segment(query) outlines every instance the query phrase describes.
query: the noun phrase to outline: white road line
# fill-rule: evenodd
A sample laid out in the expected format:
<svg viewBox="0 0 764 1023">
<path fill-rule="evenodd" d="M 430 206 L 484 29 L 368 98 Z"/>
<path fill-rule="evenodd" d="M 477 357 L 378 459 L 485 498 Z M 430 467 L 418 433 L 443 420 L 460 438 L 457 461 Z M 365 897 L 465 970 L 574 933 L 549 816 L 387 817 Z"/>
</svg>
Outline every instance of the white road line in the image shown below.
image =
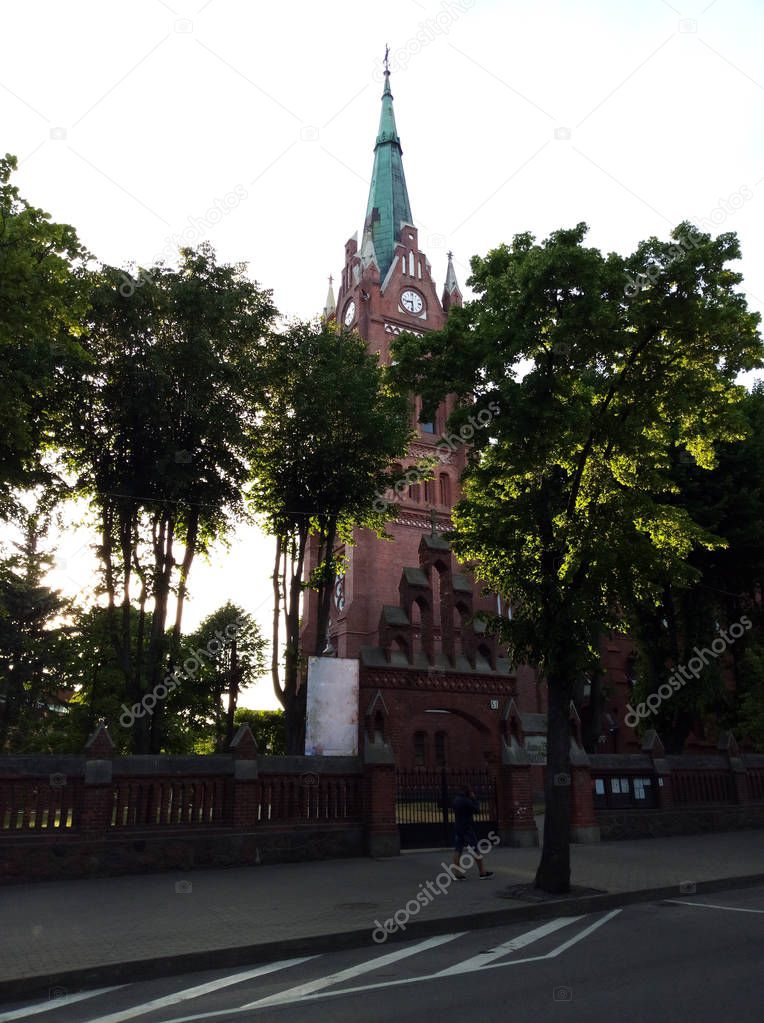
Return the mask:
<svg viewBox="0 0 764 1023">
<path fill-rule="evenodd" d="M 623 911 L 620 909 L 616 909 L 606 914 L 603 918 L 595 922 L 555 949 L 548 954 L 549 958 L 555 957 L 585 938 L 597 929 Z"/>
<path fill-rule="evenodd" d="M 402 978 L 332 991 L 317 991 L 300 999 L 300 1003 L 350 995 L 396 986 L 400 986 L 434 980 L 444 980 L 439 973 Z M 577 941 L 582 939 L 622 911 L 618 909 L 611 912 L 605 917 L 585 929 L 571 941 L 567 941 L 550 952 L 543 955 L 491 963 L 483 967 L 484 970 L 498 969 L 547 960 L 560 954 Z M 276 1004 L 269 1001 L 236 1008 L 203 1013 L 160 1022 L 163 1023 L 196 1023 L 203 1020 L 219 1020 L 225 1017 L 237 1015 L 246 1010 L 250 1010 L 254 1007 L 263 1007 L 267 1004 Z M 382 960 L 375 960 L 375 968 Z M 463 935 L 453 935 L 449 937 L 459 937 Z"/>
<path fill-rule="evenodd" d="M 327 976 L 242 1006 L 243 1010 L 289 1003 L 313 994 L 323 989 L 391 964 L 400 960 L 441 945 L 463 936 L 463 932 L 431 938 L 412 947 L 405 947 L 379 957 L 374 958 Z"/>
<path fill-rule="evenodd" d="M 24 1019 L 32 1015 L 49 1011 L 59 1007 L 63 1007 L 113 991 L 117 990 L 125 985 L 119 985 L 70 995 L 66 995 L 47 1000 L 43 1003 L 0 1014 L 0 1023 L 8 1023 L 13 1020 Z"/>
<path fill-rule="evenodd" d="M 674 904 L 684 905 L 696 907 L 722 910 L 734 912 L 740 912 L 758 914 L 764 914 L 764 910 L 736 907 L 722 906 L 724 905 L 708 904 L 678 900 L 665 900 Z"/>
<path fill-rule="evenodd" d="M 439 972 L 436 976 L 443 977 L 474 971 L 484 968 L 487 964 L 529 945 L 569 924 L 581 919 L 581 916 L 558 918 L 521 935 L 517 936 L 488 952 L 482 953 Z"/>
<path fill-rule="evenodd" d="M 111 1014 L 87 1021 L 87 1023 L 122 1023 L 155 1010 L 175 1005 L 180 1002 L 199 997 L 204 995 L 241 982 L 304 963 L 317 957 L 315 955 L 264 964 L 258 967 L 190 988 Z"/>
</svg>

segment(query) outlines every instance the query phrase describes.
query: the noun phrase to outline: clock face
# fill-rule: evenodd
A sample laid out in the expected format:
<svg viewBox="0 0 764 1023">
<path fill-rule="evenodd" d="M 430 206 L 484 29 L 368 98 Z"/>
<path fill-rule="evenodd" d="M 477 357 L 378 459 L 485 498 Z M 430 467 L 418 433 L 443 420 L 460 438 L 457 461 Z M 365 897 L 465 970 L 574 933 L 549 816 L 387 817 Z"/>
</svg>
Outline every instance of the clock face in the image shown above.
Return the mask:
<svg viewBox="0 0 764 1023">
<path fill-rule="evenodd" d="M 350 326 L 354 319 L 356 310 L 355 302 L 351 300 L 348 304 L 346 308 L 344 318 L 344 322 L 346 326 Z"/>
<path fill-rule="evenodd" d="M 407 290 L 402 293 L 400 301 L 403 308 L 407 311 L 415 315 L 420 314 L 424 307 L 424 303 L 422 297 L 416 292 L 412 290 Z"/>
</svg>

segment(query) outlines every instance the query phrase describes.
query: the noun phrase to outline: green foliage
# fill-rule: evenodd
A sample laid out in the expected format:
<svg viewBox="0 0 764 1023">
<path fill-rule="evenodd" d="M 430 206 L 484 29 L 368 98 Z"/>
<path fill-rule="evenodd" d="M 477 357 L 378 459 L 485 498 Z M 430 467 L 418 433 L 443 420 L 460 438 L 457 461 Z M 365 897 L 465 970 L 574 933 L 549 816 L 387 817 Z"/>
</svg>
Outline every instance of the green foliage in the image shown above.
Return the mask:
<svg viewBox="0 0 764 1023">
<path fill-rule="evenodd" d="M 127 703 L 139 701 L 145 688 L 156 685 L 178 650 L 182 612 L 188 577 L 195 556 L 208 550 L 214 540 L 225 536 L 244 513 L 244 490 L 249 474 L 248 458 L 262 386 L 263 334 L 276 314 L 269 294 L 247 279 L 242 266 L 218 265 L 211 247 L 203 244 L 198 250 L 182 249 L 178 271 L 158 266 L 140 273 L 139 288 L 125 288 L 125 273 L 107 266 L 93 279 L 92 310 L 85 343 L 92 362 L 72 414 L 77 429 L 67 451 L 68 466 L 77 474 L 76 491 L 90 502 L 99 531 L 104 590 L 108 595 L 113 643 L 123 675 Z M 133 732 L 137 751 L 162 746 L 163 708 L 149 722 L 140 721 Z M 177 614 L 171 633 L 165 630 L 170 593 L 177 593 Z M 134 650 L 130 632 L 131 602 L 137 603 L 139 617 Z M 153 604 L 153 614 L 147 618 L 146 607 Z"/>
<path fill-rule="evenodd" d="M 750 644 L 741 656 L 738 668 L 737 677 L 741 695 L 738 723 L 740 730 L 737 738 L 751 741 L 756 753 L 764 753 L 764 644 L 760 636 L 758 641 Z"/>
<path fill-rule="evenodd" d="M 318 624 L 309 654 L 322 651 L 328 624 L 331 591 L 337 568 L 335 553 L 338 543 L 350 544 L 355 526 L 383 527 L 383 515 L 374 507 L 377 494 L 389 486 L 388 464 L 404 454 L 410 435 L 408 399 L 391 385 L 389 375 L 360 337 L 329 324 L 296 323 L 269 339 L 263 365 L 267 388 L 252 453 L 252 506 L 276 540 L 274 575 L 275 605 L 271 669 L 275 692 L 286 713 L 287 750 L 291 753 L 303 753 L 306 687 L 298 688 L 300 607 L 309 536 L 316 538 L 310 583 L 317 588 Z M 282 608 L 285 622 L 285 646 L 283 680 L 278 652 Z"/>
<path fill-rule="evenodd" d="M 16 169 L 16 159 L 9 155 L 0 161 L 0 517 L 8 517 L 18 506 L 15 492 L 50 479 L 49 468 L 43 464 L 44 452 L 63 441 L 68 431 L 63 411 L 69 379 L 76 378 L 75 368 L 81 363 L 82 353 L 77 342 L 87 304 L 87 291 L 83 264 L 87 256 L 72 227 L 52 222 L 48 214 L 30 205 L 10 182 L 11 173 Z"/>
<path fill-rule="evenodd" d="M 695 247 L 680 260 L 672 257 L 672 243 L 649 239 L 627 259 L 584 247 L 585 226 L 553 233 L 542 245 L 526 234 L 472 262 L 471 285 L 481 297 L 452 314 L 445 331 L 419 339 L 401 338 L 396 350 L 401 376 L 421 388 L 430 407 L 450 390 L 465 397 L 453 420 L 454 428 L 493 400 L 501 410 L 487 429 L 476 433 L 474 453 L 464 481 L 465 497 L 455 511 L 454 547 L 463 559 L 476 560 L 482 579 L 515 604 L 514 621 L 500 623 L 515 656 L 545 664 L 562 653 L 567 670 L 573 657 L 585 667 L 596 649 L 596 629 L 627 627 L 625 610 L 636 603 L 658 604 L 664 578 L 691 579 L 687 558 L 698 545 L 710 550 L 722 543 L 673 499 L 678 487 L 670 474 L 676 451 L 689 450 L 700 467 L 711 468 L 717 442 L 738 440 L 745 430 L 739 407 L 745 391 L 733 383 L 737 373 L 762 363 L 756 315 L 747 311 L 744 298 L 734 290 L 741 278 L 725 265 L 740 256 L 734 235 L 695 235 Z M 652 261 L 665 267 L 651 286 L 627 300 L 624 284 Z M 681 224 L 671 237 L 679 238 L 692 228 Z"/>
<path fill-rule="evenodd" d="M 53 560 L 42 548 L 48 522 L 34 513 L 24 515 L 24 537 L 21 543 L 15 544 L 16 552 L 0 562 L 0 752 L 24 752 L 47 749 L 46 736 L 64 705 L 59 666 L 65 656 L 66 630 L 61 619 L 68 609 L 68 602 L 42 582 Z"/>
<path fill-rule="evenodd" d="M 253 617 L 230 601 L 204 619 L 197 630 L 185 637 L 177 661 L 180 683 L 167 698 L 165 747 L 169 749 L 187 749 L 191 738 L 195 744 L 204 743 L 212 750 L 223 752 L 232 738 L 236 702 L 240 692 L 255 682 L 266 670 L 266 644 Z M 224 706 L 224 699 L 228 705 L 228 714 Z"/>
<path fill-rule="evenodd" d="M 248 723 L 257 743 L 259 754 L 271 756 L 282 755 L 286 754 L 284 712 L 280 710 L 269 711 L 263 710 L 256 710 L 241 707 L 237 709 L 235 715 L 235 727 Z"/>
<path fill-rule="evenodd" d="M 478 432 L 463 482 L 464 496 L 455 509 L 452 543 L 459 558 L 474 563 L 481 580 L 512 603 L 513 618 L 495 621 L 514 658 L 540 664 L 549 688 L 547 802 L 543 855 L 535 883 L 549 891 L 569 890 L 570 792 L 555 786 L 554 778 L 569 771 L 569 704 L 577 676 L 596 669 L 600 629 L 627 630 L 630 610 L 660 607 L 668 580 L 679 586 L 698 576 L 688 559 L 697 548 L 713 550 L 724 543 L 675 499 L 679 488 L 671 472 L 679 452 L 688 452 L 702 470 L 712 469 L 718 444 L 737 441 L 746 433 L 740 407 L 745 391 L 734 382 L 739 372 L 763 365 L 757 318 L 736 288 L 742 278 L 727 265 L 741 256 L 735 235 L 702 235 L 681 223 L 668 242 L 648 238 L 627 258 L 585 247 L 585 224 L 556 232 L 541 244 L 527 233 L 473 261 L 470 284 L 479 297 L 451 314 L 444 331 L 419 338 L 402 336 L 394 346 L 400 379 L 423 394 L 427 413 L 449 392 L 463 397 L 449 425 L 456 430 L 469 416 L 494 403 L 497 413 L 487 428 Z M 635 288 L 632 282 L 649 269 L 650 286 Z"/>
<path fill-rule="evenodd" d="M 746 438 L 741 442 L 718 444 L 715 468 L 704 471 L 680 451 L 671 470 L 677 489 L 671 500 L 683 507 L 696 522 L 722 539 L 723 545 L 693 550 L 688 560 L 696 575 L 683 588 L 667 576 L 660 607 L 633 609 L 634 633 L 639 641 L 641 686 L 635 696 L 639 701 L 666 681 L 674 666 L 688 663 L 695 646 L 706 647 L 718 633 L 747 614 L 757 623 L 756 600 L 764 581 L 764 420 L 764 387 L 760 384 L 743 397 L 739 409 Z M 648 724 L 658 729 L 670 751 L 680 751 L 690 729 L 701 732 L 704 718 L 713 713 L 722 725 L 741 735 L 745 725 L 726 685 L 730 680 L 741 693 L 746 689 L 741 660 L 749 644 L 757 642 L 756 628 L 736 642 L 729 655 L 711 662 L 696 680 L 681 689 Z"/>
<path fill-rule="evenodd" d="M 379 523 L 373 511 L 374 496 L 388 481 L 387 469 L 392 459 L 403 456 L 410 436 L 408 399 L 391 386 L 389 375 L 359 336 L 328 324 L 297 323 L 269 339 L 263 366 L 267 389 L 253 462 L 253 505 L 273 535 L 290 536 L 304 520 L 315 533 L 333 517 L 343 538 L 350 540 L 352 525 Z"/>
</svg>

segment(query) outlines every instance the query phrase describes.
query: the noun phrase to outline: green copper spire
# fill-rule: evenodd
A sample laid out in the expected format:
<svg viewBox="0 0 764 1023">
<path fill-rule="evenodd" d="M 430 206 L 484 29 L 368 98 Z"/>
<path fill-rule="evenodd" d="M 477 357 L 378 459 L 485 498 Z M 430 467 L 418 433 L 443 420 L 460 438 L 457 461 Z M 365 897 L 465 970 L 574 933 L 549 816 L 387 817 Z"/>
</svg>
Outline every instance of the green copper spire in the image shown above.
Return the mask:
<svg viewBox="0 0 764 1023">
<path fill-rule="evenodd" d="M 364 227 L 364 242 L 371 240 L 382 280 L 384 279 L 392 263 L 395 246 L 400 240 L 401 222 L 412 223 L 412 217 L 403 168 L 400 139 L 397 133 L 393 107 L 393 97 L 390 87 L 390 75 L 386 54 L 381 115 L 374 153 L 374 163 Z"/>
</svg>

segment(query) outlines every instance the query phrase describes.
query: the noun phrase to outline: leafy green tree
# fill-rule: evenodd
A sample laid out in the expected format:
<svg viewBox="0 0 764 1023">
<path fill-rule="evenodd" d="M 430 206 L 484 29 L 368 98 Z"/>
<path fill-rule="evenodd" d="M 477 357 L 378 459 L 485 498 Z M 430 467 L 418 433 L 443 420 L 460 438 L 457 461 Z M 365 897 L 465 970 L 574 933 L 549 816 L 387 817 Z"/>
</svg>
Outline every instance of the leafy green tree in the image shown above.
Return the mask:
<svg viewBox="0 0 764 1023">
<path fill-rule="evenodd" d="M 235 718 L 240 693 L 265 673 L 267 644 L 252 616 L 230 601 L 204 619 L 197 630 L 185 638 L 178 662 L 180 683 L 168 698 L 168 715 L 172 723 L 167 732 L 194 733 L 197 742 L 204 739 L 214 751 L 225 752 L 235 732 Z"/>
<path fill-rule="evenodd" d="M 764 645 L 759 627 L 758 638 L 753 642 L 749 643 L 739 659 L 736 675 L 738 691 L 741 695 L 737 713 L 736 725 L 739 737 L 750 741 L 757 753 L 764 753 Z"/>
<path fill-rule="evenodd" d="M 273 577 L 274 605 L 271 670 L 274 690 L 286 714 L 286 749 L 291 755 L 304 752 L 306 686 L 298 685 L 300 666 L 300 611 L 309 541 L 313 539 L 315 550 L 310 584 L 318 590 L 318 625 L 309 654 L 323 652 L 328 624 L 331 594 L 336 573 L 335 551 L 339 543 L 351 543 L 354 526 L 382 527 L 383 515 L 374 510 L 375 495 L 389 487 L 388 465 L 405 452 L 410 435 L 408 399 L 390 387 L 388 374 L 360 337 L 329 324 L 296 323 L 269 339 L 264 362 L 267 390 L 252 456 L 253 506 L 276 541 Z M 282 609 L 285 635 L 283 673 L 279 655 Z"/>
<path fill-rule="evenodd" d="M 280 710 L 255 710 L 250 708 L 238 707 L 235 713 L 235 724 L 236 728 L 245 723 L 249 724 L 258 746 L 258 752 L 262 755 L 274 756 L 286 754 L 284 719 L 284 712 Z"/>
<path fill-rule="evenodd" d="M 669 752 L 680 752 L 690 731 L 702 732 L 707 719 L 742 736 L 741 697 L 745 695 L 750 708 L 757 697 L 748 688 L 756 677 L 746 651 L 764 640 L 759 597 L 764 583 L 764 415 L 764 387 L 759 383 L 740 403 L 747 437 L 741 442 L 718 444 L 717 463 L 710 471 L 699 468 L 683 452 L 673 461 L 672 476 L 677 488 L 672 500 L 687 510 L 693 520 L 722 539 L 724 544 L 692 551 L 687 561 L 695 571 L 694 578 L 681 587 L 670 577 L 665 578 L 663 598 L 658 606 L 634 609 L 634 633 L 640 644 L 640 684 L 634 699 L 643 701 L 663 684 L 676 666 L 685 665 L 694 655 L 695 647 L 706 648 L 719 634 L 746 615 L 754 627 L 728 648 L 728 652 L 701 669 L 700 676 L 662 704 L 648 724 L 657 728 Z"/>
<path fill-rule="evenodd" d="M 269 294 L 247 279 L 242 266 L 217 265 L 213 249 L 203 244 L 198 250 L 182 249 L 177 271 L 160 266 L 139 272 L 133 287 L 125 287 L 126 274 L 106 266 L 93 281 L 91 314 L 85 343 L 91 362 L 72 414 L 76 429 L 67 451 L 69 468 L 77 474 L 76 493 L 89 501 L 100 536 L 99 548 L 112 640 L 124 679 L 126 703 L 133 704 L 157 685 L 179 656 L 183 608 L 193 559 L 227 534 L 244 513 L 243 493 L 249 474 L 248 459 L 260 397 L 263 337 L 276 313 Z M 165 703 L 159 704 L 152 720 L 138 719 L 133 730 L 135 752 L 159 751 Z M 131 636 L 132 606 L 139 610 L 135 640 Z M 175 618 L 167 632 L 170 597 L 175 597 Z"/>
<path fill-rule="evenodd" d="M 125 711 L 125 690 L 119 659 L 113 645 L 107 608 L 97 605 L 89 608 L 74 608 L 65 643 L 61 649 L 57 672 L 62 687 L 69 695 L 65 714 L 57 715 L 46 732 L 45 740 L 51 752 L 80 754 L 88 738 L 103 720 L 119 753 L 129 754 L 132 734 L 121 719 Z M 134 652 L 138 629 L 138 611 L 131 608 L 130 634 Z"/>
<path fill-rule="evenodd" d="M 702 469 L 712 468 L 716 443 L 740 439 L 745 429 L 738 407 L 745 391 L 733 383 L 740 371 L 761 365 L 762 348 L 754 315 L 736 288 L 742 278 L 727 265 L 741 255 L 734 234 L 712 238 L 682 223 L 667 243 L 651 237 L 626 258 L 584 246 L 585 224 L 537 241 L 527 233 L 473 261 L 470 283 L 479 298 L 452 312 L 444 331 L 419 338 L 402 337 L 395 350 L 401 378 L 420 391 L 430 411 L 448 392 L 464 396 L 450 424 L 455 428 L 493 401 L 500 409 L 486 429 L 478 431 L 463 483 L 464 496 L 455 509 L 452 541 L 458 557 L 474 563 L 479 578 L 513 604 L 513 618 L 496 622 L 515 659 L 538 664 L 548 689 L 548 755 L 544 841 L 535 884 L 547 892 L 567 892 L 570 881 L 569 841 L 571 816 L 569 707 L 577 677 L 596 666 L 599 630 L 627 630 L 630 606 L 660 603 L 666 576 L 684 580 L 693 574 L 686 561 L 695 546 L 711 547 L 720 542 L 673 501 L 672 459 L 676 451 L 688 451 Z M 633 279 L 652 282 L 635 289 Z"/>
<path fill-rule="evenodd" d="M 14 545 L 17 552 L 0 563 L 0 752 L 26 752 L 45 747 L 43 739 L 50 718 L 65 707 L 58 668 L 64 656 L 66 628 L 61 619 L 68 611 L 68 601 L 43 583 L 53 559 L 42 549 L 47 527 L 46 519 L 28 511 L 25 515 L 23 541 Z"/>
<path fill-rule="evenodd" d="M 87 305 L 87 290 L 84 266 L 87 256 L 72 227 L 52 222 L 48 214 L 26 202 L 9 180 L 18 163 L 8 154 L 0 162 L 0 517 L 6 518 L 19 507 L 15 491 L 27 489 L 50 479 L 50 468 L 43 460 L 44 451 L 64 441 L 66 421 L 63 417 L 63 399 L 69 380 L 77 380 L 76 368 L 82 357 L 77 340 Z"/>
</svg>

